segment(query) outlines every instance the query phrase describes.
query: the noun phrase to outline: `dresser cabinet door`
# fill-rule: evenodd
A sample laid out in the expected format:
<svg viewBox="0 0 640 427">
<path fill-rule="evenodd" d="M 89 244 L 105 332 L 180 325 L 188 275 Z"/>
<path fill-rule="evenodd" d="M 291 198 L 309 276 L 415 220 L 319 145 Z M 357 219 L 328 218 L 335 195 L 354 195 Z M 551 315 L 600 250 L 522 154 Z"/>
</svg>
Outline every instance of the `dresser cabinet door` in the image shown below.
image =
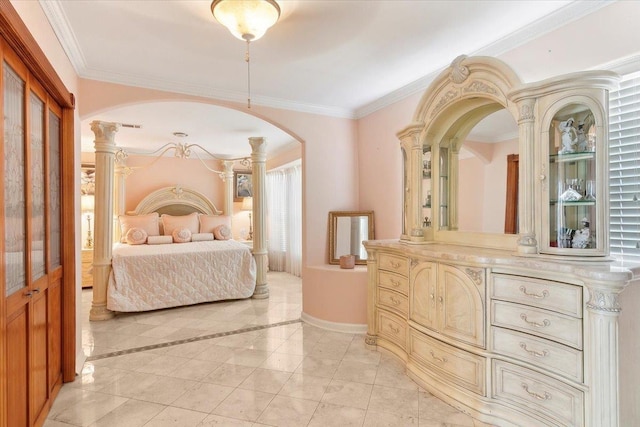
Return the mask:
<svg viewBox="0 0 640 427">
<path fill-rule="evenodd" d="M 442 333 L 452 338 L 474 345 L 485 347 L 484 308 L 483 298 L 484 292 L 484 272 L 480 275 L 472 278 L 463 271 L 455 267 L 439 264 L 438 281 L 437 304 L 440 312 L 438 329 Z"/>
<path fill-rule="evenodd" d="M 430 262 L 422 262 L 412 267 L 410 283 L 410 319 L 425 327 L 435 330 L 437 329 L 437 274 L 437 264 Z"/>
</svg>

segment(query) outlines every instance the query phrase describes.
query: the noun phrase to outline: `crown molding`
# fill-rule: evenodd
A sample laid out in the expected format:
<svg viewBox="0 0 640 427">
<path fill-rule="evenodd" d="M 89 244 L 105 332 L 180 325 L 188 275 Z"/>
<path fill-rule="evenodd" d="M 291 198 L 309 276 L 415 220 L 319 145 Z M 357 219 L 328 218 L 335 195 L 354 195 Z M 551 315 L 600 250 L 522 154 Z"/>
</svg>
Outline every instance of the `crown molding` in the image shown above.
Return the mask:
<svg viewBox="0 0 640 427">
<path fill-rule="evenodd" d="M 522 28 L 517 30 L 486 46 L 473 52 L 469 56 L 481 55 L 486 56 L 498 56 L 504 53 L 569 23 L 592 13 L 613 2 L 609 0 L 577 0 Z M 378 110 L 417 93 L 425 91 L 431 83 L 450 63 L 446 63 L 427 75 L 405 86 L 355 110 L 354 114 L 356 119 L 362 118 Z"/>
<path fill-rule="evenodd" d="M 237 92 L 194 85 L 188 83 L 149 78 L 144 76 L 130 75 L 88 69 L 86 61 L 59 0 L 39 0 L 39 3 L 70 61 L 79 77 L 137 87 L 201 96 L 219 100 L 242 103 L 246 102 L 246 94 Z M 353 110 L 339 107 L 310 104 L 289 100 L 259 96 L 252 97 L 252 105 L 261 106 L 347 119 L 360 119 L 374 112 L 413 95 L 424 91 L 438 74 L 450 64 L 441 64 L 428 74 L 363 106 Z M 477 55 L 497 56 L 518 46 L 611 4 L 612 0 L 577 0 L 527 26 L 520 29 L 470 54 Z M 629 62 L 627 66 L 636 65 Z"/>
<path fill-rule="evenodd" d="M 640 71 L 640 54 L 637 54 L 630 56 L 619 59 L 606 63 L 600 65 L 592 68 L 592 70 L 607 70 L 612 71 L 622 76 Z"/>
<path fill-rule="evenodd" d="M 86 61 L 79 44 L 71 27 L 61 4 L 58 0 L 53 1 L 49 0 L 39 0 L 39 3 L 45 14 L 64 51 L 78 75 L 82 76 L 86 69 Z"/>
</svg>

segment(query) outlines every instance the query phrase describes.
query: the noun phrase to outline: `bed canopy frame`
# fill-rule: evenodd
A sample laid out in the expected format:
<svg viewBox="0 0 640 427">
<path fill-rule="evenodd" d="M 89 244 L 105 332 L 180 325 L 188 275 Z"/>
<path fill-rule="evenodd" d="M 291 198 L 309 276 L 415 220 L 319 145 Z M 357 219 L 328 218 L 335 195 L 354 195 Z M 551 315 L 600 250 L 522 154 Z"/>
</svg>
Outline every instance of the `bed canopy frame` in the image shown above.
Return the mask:
<svg viewBox="0 0 640 427">
<path fill-rule="evenodd" d="M 126 177 L 136 170 L 126 166 L 127 153 L 116 145 L 115 139 L 120 123 L 93 121 L 90 126 L 95 136 L 95 196 L 93 274 L 93 297 L 89 320 L 106 320 L 113 317 L 114 313 L 107 309 L 107 288 L 111 267 L 113 242 L 119 241 L 118 215 L 125 215 L 125 189 Z M 233 166 L 237 163 L 251 165 L 253 193 L 253 253 L 256 263 L 256 287 L 252 298 L 261 299 L 268 298 L 269 292 L 266 276 L 268 262 L 266 243 L 265 197 L 266 155 L 266 139 L 262 137 L 252 137 L 248 139 L 252 150 L 250 157 L 231 159 L 220 158 L 210 153 L 203 148 L 194 144 L 168 144 L 149 154 L 154 155 L 159 158 L 169 151 L 174 149 L 176 157 L 190 158 L 193 147 L 197 147 L 207 155 L 207 159 L 215 159 L 221 161 L 224 171 L 218 171 L 208 168 L 212 173 L 217 173 L 224 183 L 224 208 L 221 213 L 203 194 L 178 186 L 161 189 L 149 195 L 138 205 L 133 213 L 151 212 L 158 208 L 174 204 L 188 205 L 201 212 L 233 216 Z M 202 162 L 201 156 L 194 153 Z"/>
</svg>

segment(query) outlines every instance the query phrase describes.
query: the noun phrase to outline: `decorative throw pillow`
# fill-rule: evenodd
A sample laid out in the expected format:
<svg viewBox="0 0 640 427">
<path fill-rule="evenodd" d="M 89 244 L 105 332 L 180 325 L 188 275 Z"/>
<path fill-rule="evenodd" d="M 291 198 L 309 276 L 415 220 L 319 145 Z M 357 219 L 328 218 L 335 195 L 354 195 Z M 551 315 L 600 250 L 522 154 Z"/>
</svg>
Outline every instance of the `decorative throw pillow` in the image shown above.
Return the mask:
<svg viewBox="0 0 640 427">
<path fill-rule="evenodd" d="M 187 228 L 177 228 L 172 231 L 173 242 L 178 243 L 186 243 L 191 241 L 191 235 L 192 235 L 191 231 Z"/>
<path fill-rule="evenodd" d="M 198 233 L 199 231 L 198 213 L 194 211 L 194 213 L 186 215 L 173 216 L 173 215 L 164 214 L 161 216 L 163 228 L 164 235 L 173 236 L 173 231 L 176 229 L 180 229 L 184 228 L 188 229 L 192 233 Z"/>
<path fill-rule="evenodd" d="M 231 237 L 231 231 L 229 227 L 225 225 L 220 225 L 215 228 L 213 232 L 215 239 L 220 240 L 229 240 Z"/>
<path fill-rule="evenodd" d="M 194 233 L 196 234 L 192 234 L 191 239 L 192 242 L 205 241 L 210 241 L 214 240 L 214 234 L 212 233 Z"/>
<path fill-rule="evenodd" d="M 130 245 L 138 245 L 146 243 L 148 235 L 144 229 L 133 227 L 135 228 L 130 228 L 125 237 L 126 243 Z"/>
<path fill-rule="evenodd" d="M 125 244 L 128 231 L 132 228 L 136 228 L 143 229 L 147 234 L 147 236 L 155 236 L 159 235 L 159 216 L 157 212 L 143 215 L 119 215 L 119 219 L 121 234 L 121 242 Z"/>
<path fill-rule="evenodd" d="M 199 217 L 200 229 L 200 233 L 213 233 L 215 228 L 221 225 L 225 225 L 231 229 L 231 217 L 227 215 L 210 215 L 200 214 Z"/>
<path fill-rule="evenodd" d="M 172 236 L 168 236 L 160 235 L 158 236 L 148 236 L 147 240 L 147 244 L 151 245 L 164 244 L 169 244 L 173 243 L 173 239 Z"/>
</svg>

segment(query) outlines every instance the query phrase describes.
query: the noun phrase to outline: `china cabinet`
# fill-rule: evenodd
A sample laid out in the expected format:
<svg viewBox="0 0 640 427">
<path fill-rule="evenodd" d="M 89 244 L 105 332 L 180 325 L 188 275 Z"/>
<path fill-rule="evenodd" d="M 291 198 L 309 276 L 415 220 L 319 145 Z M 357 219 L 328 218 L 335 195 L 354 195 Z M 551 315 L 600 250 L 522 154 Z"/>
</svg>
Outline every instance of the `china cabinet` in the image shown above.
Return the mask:
<svg viewBox="0 0 640 427">
<path fill-rule="evenodd" d="M 418 105 L 411 124 L 398 133 L 404 164 L 404 201 L 403 230 L 399 240 L 368 241 L 368 327 L 366 343 L 390 351 L 405 363 L 407 373 L 428 391 L 484 422 L 499 426 L 619 426 L 618 371 L 618 339 L 619 295 L 634 275 L 631 270 L 614 265 L 608 255 L 608 195 L 607 108 L 608 90 L 618 80 L 614 73 L 590 71 L 524 84 L 507 65 L 493 58 L 461 56 L 433 82 Z M 517 125 L 517 151 L 500 158 L 504 171 L 517 155 L 517 193 L 516 235 L 460 230 L 461 218 L 470 209 L 479 215 L 489 209 L 461 204 L 470 181 L 482 181 L 482 171 L 470 177 L 462 161 L 475 146 L 467 141 L 469 133 L 483 118 L 503 110 Z M 499 186 L 495 181 L 489 190 L 477 189 L 488 200 Z M 485 148 L 487 164 L 498 149 Z"/>
</svg>

